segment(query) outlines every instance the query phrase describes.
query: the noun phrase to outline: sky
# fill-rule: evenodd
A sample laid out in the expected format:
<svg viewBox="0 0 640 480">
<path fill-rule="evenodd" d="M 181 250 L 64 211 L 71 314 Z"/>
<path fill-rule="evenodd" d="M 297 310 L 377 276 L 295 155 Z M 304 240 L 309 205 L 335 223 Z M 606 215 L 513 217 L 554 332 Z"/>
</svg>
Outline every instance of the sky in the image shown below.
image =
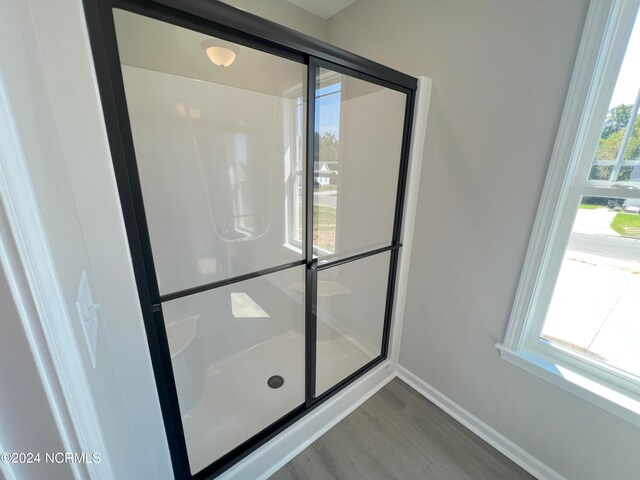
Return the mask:
<svg viewBox="0 0 640 480">
<path fill-rule="evenodd" d="M 640 87 L 640 11 L 635 22 L 621 69 L 611 101 L 610 108 L 621 104 L 634 104 Z"/>
<path fill-rule="evenodd" d="M 332 133 L 339 139 L 340 107 L 340 93 L 341 83 L 336 83 L 317 90 L 317 94 L 318 100 L 316 110 L 316 128 L 320 135 L 327 133 Z M 337 92 L 337 94 L 331 95 L 329 94 Z"/>
</svg>

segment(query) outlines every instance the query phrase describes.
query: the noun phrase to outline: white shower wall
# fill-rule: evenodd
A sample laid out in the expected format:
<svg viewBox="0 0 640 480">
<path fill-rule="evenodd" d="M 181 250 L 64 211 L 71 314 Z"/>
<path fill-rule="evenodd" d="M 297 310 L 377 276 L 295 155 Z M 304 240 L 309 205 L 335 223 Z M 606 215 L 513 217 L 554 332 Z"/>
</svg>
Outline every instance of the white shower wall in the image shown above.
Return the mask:
<svg viewBox="0 0 640 480">
<path fill-rule="evenodd" d="M 155 263 L 162 293 L 167 293 L 302 259 L 301 253 L 288 244 L 286 203 L 293 190 L 286 183 L 292 181 L 291 156 L 301 154 L 292 125 L 296 99 L 277 96 L 124 65 L 123 72 Z M 337 243 L 341 251 L 359 251 L 381 232 L 391 235 L 396 185 L 404 104 L 398 101 L 398 93 L 381 88 L 342 99 L 340 119 L 340 162 L 337 219 Z M 319 305 L 319 316 L 355 339 L 370 352 L 380 352 L 380 327 L 384 302 L 377 298 L 370 301 L 351 302 L 351 294 Z M 383 296 L 388 272 L 377 266 L 373 275 L 361 275 L 346 267 L 337 267 L 323 273 L 327 280 L 346 285 L 358 285 L 356 295 L 374 291 Z M 234 229 L 234 206 L 256 214 L 252 219 L 254 230 L 242 239 Z M 243 182 L 249 186 L 246 197 L 235 197 L 234 187 Z M 272 322 L 262 338 L 281 332 L 283 327 Z M 176 319 L 189 318 L 192 314 L 185 301 L 184 313 L 171 315 Z M 359 309 L 348 315 L 336 313 L 350 311 L 353 304 Z M 380 119 L 375 113 L 383 111 L 386 117 Z M 219 352 L 230 348 L 225 344 Z"/>
<path fill-rule="evenodd" d="M 301 253 L 286 246 L 285 210 L 286 182 L 291 180 L 287 162 L 296 152 L 296 137 L 284 129 L 295 110 L 295 98 L 287 98 L 123 65 L 128 105 L 153 252 L 161 293 L 169 293 L 302 259 Z"/>
</svg>

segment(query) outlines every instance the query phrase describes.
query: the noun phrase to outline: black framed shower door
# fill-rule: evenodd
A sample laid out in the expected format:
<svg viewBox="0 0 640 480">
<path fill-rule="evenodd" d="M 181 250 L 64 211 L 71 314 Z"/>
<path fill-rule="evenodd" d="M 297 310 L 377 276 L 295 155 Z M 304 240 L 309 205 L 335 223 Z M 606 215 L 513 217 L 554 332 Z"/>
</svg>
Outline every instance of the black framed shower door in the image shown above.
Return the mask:
<svg viewBox="0 0 640 480">
<path fill-rule="evenodd" d="M 214 0 L 83 0 L 107 131 L 155 378 L 176 479 L 209 478 L 220 474 L 357 378 L 387 359 L 400 242 L 414 103 L 417 79 Z M 230 395 L 228 385 L 238 385 L 238 375 L 249 380 L 256 369 L 247 358 L 224 370 L 221 362 L 268 347 L 284 353 L 279 366 L 292 369 L 284 384 L 294 392 L 283 400 L 255 399 L 244 406 L 242 393 L 230 400 L 218 423 L 236 415 L 258 414 L 256 426 L 218 449 L 193 439 L 213 436 L 211 431 L 196 433 L 205 421 L 192 422 L 193 411 L 210 412 L 213 405 Z M 249 72 L 237 77 L 232 67 L 210 71 L 189 56 L 203 38 L 215 40 L 238 55 L 237 69 Z M 201 384 L 205 369 L 210 378 L 223 371 L 216 385 Z M 281 385 L 281 379 L 256 379 L 271 387 Z M 278 323 L 285 335 L 275 335 L 269 329 Z M 193 375 L 193 362 L 204 365 L 199 375 Z M 256 356 L 254 364 L 269 363 L 267 357 Z M 239 424 L 231 422 L 228 432 L 238 433 Z M 275 118 L 274 131 L 262 128 Z M 234 341 L 247 343 L 233 350 Z M 260 405 L 274 403 L 269 412 Z"/>
</svg>

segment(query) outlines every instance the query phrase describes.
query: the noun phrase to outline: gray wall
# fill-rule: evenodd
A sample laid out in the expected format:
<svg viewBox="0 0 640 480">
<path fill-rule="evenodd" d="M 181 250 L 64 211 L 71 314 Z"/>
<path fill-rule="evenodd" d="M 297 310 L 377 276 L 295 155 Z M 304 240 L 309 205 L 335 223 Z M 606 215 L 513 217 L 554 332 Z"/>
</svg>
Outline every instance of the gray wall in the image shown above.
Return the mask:
<svg viewBox="0 0 640 480">
<path fill-rule="evenodd" d="M 411 74 L 433 77 L 433 83 L 400 360 L 401 364 L 486 423 L 569 479 L 632 479 L 640 469 L 640 430 L 632 425 L 501 360 L 493 344 L 503 338 L 566 95 L 587 9 L 587 0 L 491 0 L 475 1 L 453 0 L 360 0 L 329 20 L 328 41 Z"/>
<path fill-rule="evenodd" d="M 37 478 L 58 479 L 63 480 L 72 478 L 72 472 L 69 464 L 45 464 L 45 454 L 65 451 L 33 357 L 15 304 L 12 297 L 3 268 L 0 265 L 0 323 L 2 327 L 0 338 L 0 422 L 0 451 L 17 453 L 22 452 L 40 453 L 41 463 L 8 465 L 17 479 Z M 0 479 L 4 478 L 0 471 Z"/>
<path fill-rule="evenodd" d="M 327 30 L 327 22 L 323 19 L 303 9 L 284 0 L 220 0 L 225 3 L 280 24 L 292 29 L 319 39 L 326 40 Z"/>
<path fill-rule="evenodd" d="M 168 478 L 170 467 L 165 437 L 137 300 L 128 258 L 104 130 L 104 125 L 92 76 L 93 67 L 84 27 L 84 18 L 79 0 L 56 1 L 55 6 L 46 0 L 19 2 L 0 0 L 0 62 L 21 143 L 32 180 L 65 305 L 79 350 L 107 450 L 101 454 L 108 455 L 117 478 Z M 96 365 L 92 365 L 75 304 L 75 295 L 82 271 L 86 271 L 95 301 L 102 306 L 97 336 Z M 39 431 L 31 425 L 25 425 L 24 437 L 38 438 Z"/>
</svg>

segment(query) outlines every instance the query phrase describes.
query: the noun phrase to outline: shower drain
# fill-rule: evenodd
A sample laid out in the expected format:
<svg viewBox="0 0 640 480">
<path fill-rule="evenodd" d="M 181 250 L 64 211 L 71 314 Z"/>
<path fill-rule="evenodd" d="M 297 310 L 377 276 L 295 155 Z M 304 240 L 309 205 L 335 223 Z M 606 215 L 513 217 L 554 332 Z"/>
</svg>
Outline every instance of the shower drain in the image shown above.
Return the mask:
<svg viewBox="0 0 640 480">
<path fill-rule="evenodd" d="M 272 375 L 267 381 L 267 385 L 271 388 L 276 389 L 281 387 L 284 383 L 284 379 L 282 376 L 278 375 Z"/>
</svg>

